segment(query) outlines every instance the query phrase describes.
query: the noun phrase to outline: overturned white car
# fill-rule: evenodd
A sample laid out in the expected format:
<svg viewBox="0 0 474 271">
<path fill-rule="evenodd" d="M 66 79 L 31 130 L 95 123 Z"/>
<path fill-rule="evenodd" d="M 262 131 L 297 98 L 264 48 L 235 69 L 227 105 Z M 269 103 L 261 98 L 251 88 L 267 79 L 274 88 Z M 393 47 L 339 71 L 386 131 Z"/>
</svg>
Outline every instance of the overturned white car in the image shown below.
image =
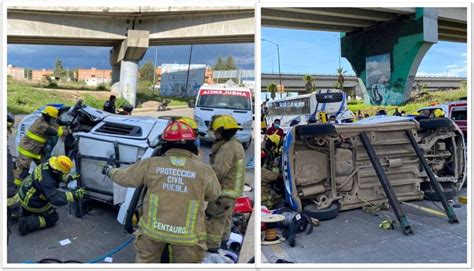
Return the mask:
<svg viewBox="0 0 474 271">
<path fill-rule="evenodd" d="M 448 118 L 428 119 L 378 116 L 350 124 L 319 124 L 301 125 L 293 127 L 286 136 L 284 141 L 282 162 L 287 204 L 296 211 L 303 211 L 309 215 L 323 220 L 334 218 L 340 210 L 359 208 L 366 205 L 386 202 L 392 198 L 391 206 L 394 210 L 399 201 L 416 200 L 426 197 L 431 200 L 440 200 L 452 198 L 461 188 L 466 180 L 466 153 L 462 131 Z M 449 206 L 445 206 L 447 214 Z"/>
<path fill-rule="evenodd" d="M 142 189 L 126 188 L 114 183 L 107 177 L 101 173 L 102 169 L 107 163 L 117 167 L 130 165 L 142 159 L 154 156 L 159 152 L 159 137 L 170 120 L 147 117 L 114 115 L 82 104 L 81 100 L 73 107 L 66 107 L 62 105 L 52 105 L 59 109 L 60 113 L 59 122 L 63 125 L 68 125 L 73 129 L 74 133 L 63 140 L 52 143 L 49 151 L 56 155 L 65 154 L 74 160 L 75 164 L 72 174 L 78 173 L 80 177 L 77 181 L 77 185 L 86 189 L 85 201 L 92 200 L 104 202 L 111 205 L 120 206 L 120 210 L 117 219 L 120 223 L 125 225 L 129 232 L 133 231 L 132 219 L 137 210 Z M 24 118 L 18 126 L 16 141 L 16 145 L 35 119 L 41 115 L 41 108 L 34 113 Z M 76 215 L 82 217 L 82 202 L 77 204 Z"/>
</svg>

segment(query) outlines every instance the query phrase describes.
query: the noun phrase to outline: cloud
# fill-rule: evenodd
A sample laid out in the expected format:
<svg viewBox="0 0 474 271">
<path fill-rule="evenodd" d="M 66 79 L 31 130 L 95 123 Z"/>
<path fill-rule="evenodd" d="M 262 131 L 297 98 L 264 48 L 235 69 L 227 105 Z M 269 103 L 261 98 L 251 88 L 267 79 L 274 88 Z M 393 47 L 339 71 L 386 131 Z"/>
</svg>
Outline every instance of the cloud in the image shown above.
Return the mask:
<svg viewBox="0 0 474 271">
<path fill-rule="evenodd" d="M 447 68 L 449 69 L 454 68 L 459 66 L 455 64 L 451 65 L 448 65 Z"/>
<path fill-rule="evenodd" d="M 418 77 L 465 77 L 465 74 L 467 70 L 467 67 L 459 67 L 461 68 L 453 69 L 449 69 L 444 72 L 430 72 L 418 71 L 416 75 Z"/>
<path fill-rule="evenodd" d="M 101 69 L 110 69 L 109 54 L 111 47 L 62 46 L 44 45 L 8 45 L 7 50 L 7 63 L 15 66 L 33 68 L 31 69 L 53 68 L 56 59 L 59 58 L 63 61 L 64 66 L 70 68 L 86 68 L 95 67 Z M 192 64 L 202 64 L 213 65 L 218 56 L 226 57 L 233 56 L 236 64 L 246 69 L 254 69 L 254 43 L 244 43 L 242 44 L 219 44 L 197 45 L 193 46 Z M 140 64 L 141 65 L 148 60 L 155 61 L 155 47 L 157 54 L 157 64 L 160 65 L 166 63 L 188 63 L 189 59 L 190 45 L 180 45 L 178 46 L 158 46 L 149 48 Z"/>
<path fill-rule="evenodd" d="M 461 53 L 460 56 L 462 56 L 466 57 L 467 55 L 467 53 Z"/>
</svg>

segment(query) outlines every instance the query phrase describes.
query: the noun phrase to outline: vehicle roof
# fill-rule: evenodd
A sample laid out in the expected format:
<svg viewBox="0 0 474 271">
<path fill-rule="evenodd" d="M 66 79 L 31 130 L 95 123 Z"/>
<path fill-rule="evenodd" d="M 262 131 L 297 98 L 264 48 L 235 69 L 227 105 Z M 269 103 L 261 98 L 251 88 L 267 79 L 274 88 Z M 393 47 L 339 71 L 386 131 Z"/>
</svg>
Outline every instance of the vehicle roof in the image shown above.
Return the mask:
<svg viewBox="0 0 474 271">
<path fill-rule="evenodd" d="M 152 138 L 162 133 L 163 128 L 167 125 L 168 121 L 169 120 L 165 120 L 146 116 L 136 116 L 114 115 L 112 114 L 107 116 L 98 124 L 91 130 L 91 134 L 98 134 L 103 135 L 107 133 L 97 132 L 102 126 L 108 123 L 121 124 L 131 126 L 135 126 L 140 127 L 142 132 L 141 136 L 127 136 L 112 134 L 106 134 L 112 137 L 117 137 L 139 139 L 145 139 L 149 137 Z"/>
<path fill-rule="evenodd" d="M 251 90 L 250 89 L 245 87 L 231 86 L 223 84 L 219 84 L 214 85 L 202 85 L 200 88 L 200 90 L 225 90 L 238 91 L 251 92 Z"/>
</svg>

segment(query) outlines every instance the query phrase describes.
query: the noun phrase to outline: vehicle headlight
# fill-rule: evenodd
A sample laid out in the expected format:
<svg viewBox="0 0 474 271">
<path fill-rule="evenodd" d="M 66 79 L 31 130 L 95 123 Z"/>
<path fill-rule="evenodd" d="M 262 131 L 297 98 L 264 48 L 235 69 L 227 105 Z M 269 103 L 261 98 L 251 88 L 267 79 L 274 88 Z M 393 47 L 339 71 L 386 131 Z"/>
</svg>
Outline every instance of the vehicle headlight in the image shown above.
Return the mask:
<svg viewBox="0 0 474 271">
<path fill-rule="evenodd" d="M 204 121 L 200 118 L 198 117 L 194 117 L 196 122 L 197 122 L 197 125 L 200 126 L 205 126 L 205 125 Z"/>
<path fill-rule="evenodd" d="M 253 121 L 251 120 L 246 122 L 242 125 L 242 128 L 245 130 L 252 130 Z"/>
</svg>

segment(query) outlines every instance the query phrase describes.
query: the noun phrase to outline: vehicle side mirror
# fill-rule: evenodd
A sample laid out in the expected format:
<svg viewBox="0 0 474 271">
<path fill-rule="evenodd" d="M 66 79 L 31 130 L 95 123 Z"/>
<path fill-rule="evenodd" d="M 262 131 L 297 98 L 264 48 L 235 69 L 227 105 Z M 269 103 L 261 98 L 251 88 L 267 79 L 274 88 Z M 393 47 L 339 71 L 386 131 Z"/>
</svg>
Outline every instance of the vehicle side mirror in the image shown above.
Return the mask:
<svg viewBox="0 0 474 271">
<path fill-rule="evenodd" d="M 189 100 L 188 103 L 188 107 L 191 108 L 195 108 L 195 99 L 193 98 Z"/>
</svg>

